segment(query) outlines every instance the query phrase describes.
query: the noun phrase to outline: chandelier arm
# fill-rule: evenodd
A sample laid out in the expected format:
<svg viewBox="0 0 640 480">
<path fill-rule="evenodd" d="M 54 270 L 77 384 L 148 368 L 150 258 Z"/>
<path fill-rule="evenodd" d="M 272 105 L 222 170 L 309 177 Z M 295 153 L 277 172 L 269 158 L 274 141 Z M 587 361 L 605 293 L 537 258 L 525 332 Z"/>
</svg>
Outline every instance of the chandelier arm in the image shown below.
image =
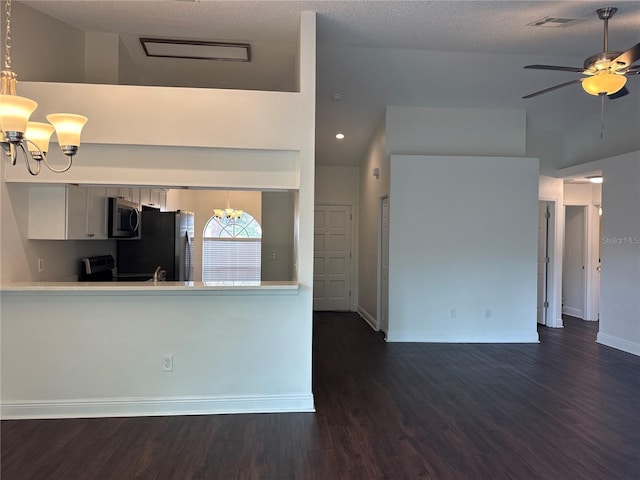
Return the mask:
<svg viewBox="0 0 640 480">
<path fill-rule="evenodd" d="M 36 157 L 29 151 L 30 156 L 39 163 L 39 162 L 43 160 L 48 169 L 56 173 L 62 173 L 68 171 L 72 165 L 72 156 L 69 156 L 69 162 L 65 168 L 61 169 L 56 169 L 51 166 L 47 160 L 46 152 L 44 152 L 32 141 L 24 137 L 23 143 L 31 144 L 34 148 L 35 146 Z M 25 150 L 23 146 L 23 151 Z"/>
<path fill-rule="evenodd" d="M 21 142 L 17 144 L 22 151 L 26 166 L 29 173 L 33 176 L 39 175 L 41 168 L 40 161 L 36 159 L 36 168 L 34 172 L 31 167 L 29 160 L 30 158 L 33 159 L 30 153 L 25 148 L 24 144 L 25 143 Z"/>
<path fill-rule="evenodd" d="M 69 158 L 68 164 L 64 168 L 60 169 L 56 169 L 51 166 L 48 162 L 47 159 L 46 154 L 43 154 L 42 159 L 49 170 L 50 170 L 55 173 L 62 173 L 67 171 L 71 168 L 72 164 L 73 156 L 69 156 L 68 158 Z"/>
<path fill-rule="evenodd" d="M 1 143 L 2 147 L 7 158 L 11 160 L 11 166 L 15 166 L 17 162 L 17 153 L 13 143 L 7 140 L 3 140 Z"/>
</svg>

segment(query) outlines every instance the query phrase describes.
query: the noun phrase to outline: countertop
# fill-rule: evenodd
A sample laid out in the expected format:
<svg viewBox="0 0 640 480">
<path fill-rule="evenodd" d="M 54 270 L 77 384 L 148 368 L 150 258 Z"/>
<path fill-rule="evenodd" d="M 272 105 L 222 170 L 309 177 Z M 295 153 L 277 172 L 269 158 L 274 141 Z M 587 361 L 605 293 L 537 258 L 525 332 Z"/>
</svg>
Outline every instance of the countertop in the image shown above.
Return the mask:
<svg viewBox="0 0 640 480">
<path fill-rule="evenodd" d="M 188 295 L 195 294 L 215 295 L 242 294 L 246 295 L 259 294 L 298 294 L 299 286 L 297 281 L 276 282 L 272 281 L 258 282 L 198 282 L 148 281 L 146 282 L 25 282 L 7 283 L 0 285 L 0 292 L 5 293 L 51 293 L 108 294 L 154 295 L 158 294 L 169 295 Z"/>
</svg>

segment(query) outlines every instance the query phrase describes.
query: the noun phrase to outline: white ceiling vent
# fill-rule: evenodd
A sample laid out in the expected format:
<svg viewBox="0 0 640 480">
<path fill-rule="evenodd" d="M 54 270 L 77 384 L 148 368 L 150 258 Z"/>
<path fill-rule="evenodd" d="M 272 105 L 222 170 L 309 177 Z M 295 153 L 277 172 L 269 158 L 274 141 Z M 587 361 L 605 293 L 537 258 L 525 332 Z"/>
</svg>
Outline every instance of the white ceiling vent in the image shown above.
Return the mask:
<svg viewBox="0 0 640 480">
<path fill-rule="evenodd" d="M 558 18 L 560 17 L 545 17 L 541 19 L 527 24 L 527 26 L 544 27 L 565 27 L 579 23 L 583 22 L 584 19 Z"/>
</svg>

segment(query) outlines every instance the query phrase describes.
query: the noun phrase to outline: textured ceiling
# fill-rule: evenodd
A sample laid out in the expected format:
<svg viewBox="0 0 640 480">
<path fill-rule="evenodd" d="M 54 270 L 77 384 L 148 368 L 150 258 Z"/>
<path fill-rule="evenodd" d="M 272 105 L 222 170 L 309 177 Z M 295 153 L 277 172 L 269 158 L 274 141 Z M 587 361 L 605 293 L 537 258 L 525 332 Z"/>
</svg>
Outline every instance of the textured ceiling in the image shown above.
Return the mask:
<svg viewBox="0 0 640 480">
<path fill-rule="evenodd" d="M 610 49 L 623 50 L 640 42 L 640 1 L 617 1 L 612 4 L 599 1 L 444 1 L 212 1 L 29 1 L 21 2 L 85 31 L 119 33 L 145 84 L 276 90 L 292 90 L 300 10 L 312 10 L 318 13 L 317 112 L 317 162 L 321 164 L 359 165 L 386 105 L 481 108 L 525 108 L 530 126 L 557 133 L 600 131 L 600 102 L 576 86 L 524 101 L 521 96 L 577 77 L 567 72 L 525 71 L 521 67 L 532 62 L 580 66 L 587 56 L 602 51 L 602 23 L 595 14 L 595 8 L 615 5 L 619 10 L 610 23 Z M 252 44 L 254 62 L 249 64 L 145 58 L 137 40 L 141 35 L 210 40 L 246 41 Z M 636 137 L 640 126 L 640 75 L 629 80 L 630 95 L 617 101 L 607 101 L 606 113 L 609 124 L 616 124 L 616 119 L 638 119 L 629 126 L 629 135 Z M 546 16 L 582 19 L 578 24 L 557 28 L 531 27 L 525 25 Z M 334 136 L 341 129 L 348 137 L 337 143 Z M 330 100 L 334 92 L 344 95 L 340 103 Z M 614 139 L 619 144 L 620 132 Z"/>
</svg>

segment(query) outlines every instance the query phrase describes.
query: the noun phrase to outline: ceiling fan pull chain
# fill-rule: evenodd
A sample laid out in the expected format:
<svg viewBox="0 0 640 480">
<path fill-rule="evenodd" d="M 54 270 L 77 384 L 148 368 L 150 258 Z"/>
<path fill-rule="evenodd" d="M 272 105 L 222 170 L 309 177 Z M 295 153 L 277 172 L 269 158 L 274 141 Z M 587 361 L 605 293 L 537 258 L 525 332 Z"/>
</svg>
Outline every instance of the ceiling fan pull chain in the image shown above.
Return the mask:
<svg viewBox="0 0 640 480">
<path fill-rule="evenodd" d="M 600 136 L 602 140 L 604 136 L 604 114 L 605 94 L 600 94 L 601 100 L 601 134 Z"/>
</svg>

